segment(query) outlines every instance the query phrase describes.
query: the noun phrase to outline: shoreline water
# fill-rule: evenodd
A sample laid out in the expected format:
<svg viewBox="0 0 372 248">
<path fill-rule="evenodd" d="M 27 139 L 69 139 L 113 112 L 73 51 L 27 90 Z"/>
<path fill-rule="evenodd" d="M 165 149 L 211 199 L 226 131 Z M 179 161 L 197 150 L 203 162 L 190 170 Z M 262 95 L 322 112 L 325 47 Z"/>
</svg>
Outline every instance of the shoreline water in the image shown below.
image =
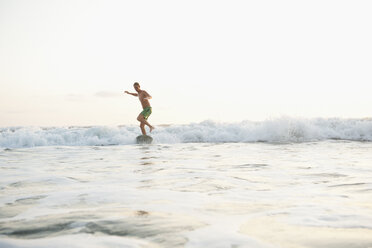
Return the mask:
<svg viewBox="0 0 372 248">
<path fill-rule="evenodd" d="M 372 143 L 349 141 L 322 141 L 316 142 L 281 144 L 259 143 L 192 143 L 104 146 L 48 146 L 20 148 L 0 152 L 0 244 L 4 247 L 48 247 L 51 243 L 58 242 L 59 247 L 219 247 L 315 247 L 368 248 L 372 243 L 372 203 L 370 195 L 372 191 Z"/>
</svg>

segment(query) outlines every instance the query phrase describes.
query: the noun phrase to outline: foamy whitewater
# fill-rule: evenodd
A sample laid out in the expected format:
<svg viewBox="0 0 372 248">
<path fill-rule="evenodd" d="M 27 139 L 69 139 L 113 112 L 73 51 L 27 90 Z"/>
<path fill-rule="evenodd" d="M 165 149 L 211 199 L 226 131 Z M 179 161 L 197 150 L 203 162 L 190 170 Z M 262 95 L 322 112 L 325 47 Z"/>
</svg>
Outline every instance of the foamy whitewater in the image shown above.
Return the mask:
<svg viewBox="0 0 372 248">
<path fill-rule="evenodd" d="M 154 141 L 151 145 L 137 145 L 134 140 L 139 134 L 139 126 L 103 127 L 10 127 L 0 129 L 0 248 L 151 248 L 155 247 L 218 248 L 372 248 L 372 119 L 304 119 L 282 118 L 263 122 L 219 123 L 209 121 L 185 125 L 158 126 L 152 134 Z"/>
<path fill-rule="evenodd" d="M 372 119 L 304 119 L 282 118 L 280 119 L 271 120 L 259 122 L 244 121 L 240 123 L 218 123 L 210 121 L 185 125 L 173 125 L 157 127 L 152 134 L 155 143 L 160 144 L 173 143 L 215 143 L 238 142 L 277 142 L 281 143 L 294 142 L 307 142 L 311 141 L 336 140 L 372 141 Z M 117 127 L 97 126 L 95 127 L 51 127 L 47 128 L 35 127 L 20 127 L 0 128 L 0 147 L 12 148 L 42 146 L 85 146 L 126 145 L 135 143 L 135 137 L 139 135 L 139 126 L 125 126 Z"/>
</svg>

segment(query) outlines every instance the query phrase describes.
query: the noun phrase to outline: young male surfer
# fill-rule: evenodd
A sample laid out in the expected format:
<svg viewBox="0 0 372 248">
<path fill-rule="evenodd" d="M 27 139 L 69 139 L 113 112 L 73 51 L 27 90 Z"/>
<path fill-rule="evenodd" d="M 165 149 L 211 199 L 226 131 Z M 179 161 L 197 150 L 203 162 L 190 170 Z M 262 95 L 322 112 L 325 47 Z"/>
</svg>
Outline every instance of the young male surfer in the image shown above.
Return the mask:
<svg viewBox="0 0 372 248">
<path fill-rule="evenodd" d="M 140 86 L 138 82 L 135 82 L 133 86 L 137 93 L 131 93 L 127 91 L 123 92 L 134 96 L 138 96 L 139 99 L 143 108 L 143 110 L 136 119 L 140 122 L 140 127 L 143 135 L 146 135 L 145 125 L 147 125 L 150 129 L 150 133 L 155 128 L 151 125 L 149 123 L 147 120 L 150 115 L 151 115 L 152 111 L 152 109 L 148 100 L 153 98 L 145 91 L 140 89 Z"/>
</svg>

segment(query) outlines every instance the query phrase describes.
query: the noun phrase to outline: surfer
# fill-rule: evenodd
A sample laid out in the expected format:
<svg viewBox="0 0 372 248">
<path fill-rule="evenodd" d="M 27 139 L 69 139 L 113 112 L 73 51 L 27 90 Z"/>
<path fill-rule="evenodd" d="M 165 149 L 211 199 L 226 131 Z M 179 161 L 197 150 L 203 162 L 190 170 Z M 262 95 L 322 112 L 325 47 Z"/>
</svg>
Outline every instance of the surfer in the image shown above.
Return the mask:
<svg viewBox="0 0 372 248">
<path fill-rule="evenodd" d="M 147 125 L 150 129 L 151 133 L 154 128 L 147 120 L 150 115 L 151 115 L 152 111 L 151 104 L 150 106 L 149 99 L 152 99 L 151 95 L 150 95 L 145 91 L 140 89 L 140 86 L 138 82 L 135 82 L 133 85 L 137 93 L 131 93 L 127 91 L 123 92 L 134 96 L 138 96 L 139 99 L 143 108 L 143 111 L 138 115 L 137 119 L 140 123 L 140 127 L 143 135 L 146 135 L 145 125 Z"/>
</svg>

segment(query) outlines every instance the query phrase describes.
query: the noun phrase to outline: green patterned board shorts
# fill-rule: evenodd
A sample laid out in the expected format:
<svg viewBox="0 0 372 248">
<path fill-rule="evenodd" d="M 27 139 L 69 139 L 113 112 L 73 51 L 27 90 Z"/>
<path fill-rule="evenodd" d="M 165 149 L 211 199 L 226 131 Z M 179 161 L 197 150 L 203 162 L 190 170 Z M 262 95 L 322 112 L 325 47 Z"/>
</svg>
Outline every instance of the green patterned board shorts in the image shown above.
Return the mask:
<svg viewBox="0 0 372 248">
<path fill-rule="evenodd" d="M 151 107 L 148 107 L 144 108 L 142 112 L 139 114 L 141 114 L 145 117 L 143 118 L 147 120 L 149 116 L 150 116 L 152 112 L 152 108 Z"/>
</svg>

